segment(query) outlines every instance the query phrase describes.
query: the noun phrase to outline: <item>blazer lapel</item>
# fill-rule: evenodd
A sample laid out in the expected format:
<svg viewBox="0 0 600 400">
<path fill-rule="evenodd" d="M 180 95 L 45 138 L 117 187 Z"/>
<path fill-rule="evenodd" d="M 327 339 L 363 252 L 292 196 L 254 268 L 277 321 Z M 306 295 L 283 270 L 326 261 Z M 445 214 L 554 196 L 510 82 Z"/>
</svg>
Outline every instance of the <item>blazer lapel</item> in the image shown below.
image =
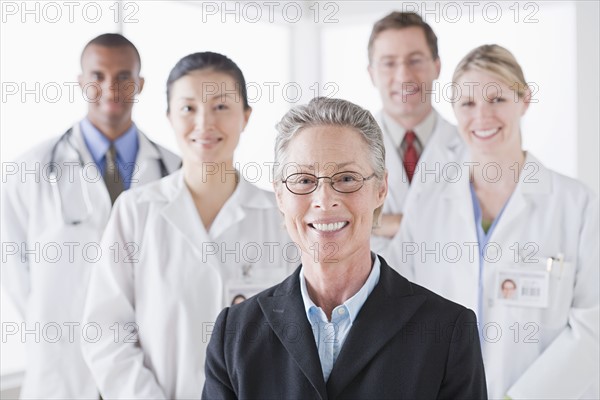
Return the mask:
<svg viewBox="0 0 600 400">
<path fill-rule="evenodd" d="M 300 266 L 294 274 L 287 278 L 278 288 L 272 297 L 259 297 L 258 301 L 265 316 L 272 330 L 306 377 L 310 382 L 321 399 L 327 399 L 326 389 L 323 374 L 314 336 L 303 305 L 300 289 L 299 276 Z"/>
<path fill-rule="evenodd" d="M 335 363 L 327 384 L 328 398 L 337 398 L 343 390 L 377 354 L 406 324 L 425 301 L 425 296 L 413 295 L 412 289 L 408 280 L 393 272 L 381 256 L 381 273 L 379 281 L 359 313 L 353 324 Z"/>
</svg>

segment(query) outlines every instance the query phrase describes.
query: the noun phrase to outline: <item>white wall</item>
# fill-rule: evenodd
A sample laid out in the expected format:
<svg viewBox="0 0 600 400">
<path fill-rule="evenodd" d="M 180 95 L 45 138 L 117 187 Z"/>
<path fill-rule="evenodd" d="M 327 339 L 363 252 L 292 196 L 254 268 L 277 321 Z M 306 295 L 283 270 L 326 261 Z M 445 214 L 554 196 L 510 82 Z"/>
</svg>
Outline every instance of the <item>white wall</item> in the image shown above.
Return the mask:
<svg viewBox="0 0 600 400">
<path fill-rule="evenodd" d="M 600 193 L 600 159 L 599 155 L 600 143 L 599 137 L 600 127 L 600 121 L 599 117 L 600 111 L 600 67 L 599 63 L 600 57 L 600 47 L 599 43 L 600 33 L 599 23 L 600 3 L 596 2 L 581 1 L 576 3 L 577 31 L 577 61 L 576 80 L 566 81 L 564 87 L 575 82 L 577 89 L 577 131 L 578 135 L 577 152 L 578 167 L 577 172 L 578 178 L 592 188 L 596 193 Z"/>
</svg>

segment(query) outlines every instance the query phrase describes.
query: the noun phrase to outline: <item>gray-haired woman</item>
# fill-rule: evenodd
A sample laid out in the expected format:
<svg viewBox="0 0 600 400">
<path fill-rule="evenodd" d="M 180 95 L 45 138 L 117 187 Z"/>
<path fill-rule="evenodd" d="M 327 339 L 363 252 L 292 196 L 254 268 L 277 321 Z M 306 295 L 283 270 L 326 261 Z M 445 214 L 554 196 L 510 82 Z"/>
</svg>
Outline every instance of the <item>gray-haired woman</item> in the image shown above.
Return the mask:
<svg viewBox="0 0 600 400">
<path fill-rule="evenodd" d="M 388 191 L 381 131 L 369 112 L 345 100 L 318 98 L 288 112 L 277 126 L 276 158 L 277 162 L 275 189 L 279 208 L 283 214 L 288 232 L 301 249 L 302 265 L 282 283 L 220 314 L 207 353 L 204 398 L 327 398 L 486 398 L 486 388 L 474 313 L 407 281 L 370 250 L 370 233 Z"/>
</svg>

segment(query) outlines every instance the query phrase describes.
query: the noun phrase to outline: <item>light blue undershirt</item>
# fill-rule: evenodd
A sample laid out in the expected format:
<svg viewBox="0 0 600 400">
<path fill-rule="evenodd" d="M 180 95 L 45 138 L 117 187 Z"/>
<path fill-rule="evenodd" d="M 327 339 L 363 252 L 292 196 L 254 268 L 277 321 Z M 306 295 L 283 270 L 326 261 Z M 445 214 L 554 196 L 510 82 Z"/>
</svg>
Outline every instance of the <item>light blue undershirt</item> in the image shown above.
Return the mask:
<svg viewBox="0 0 600 400">
<path fill-rule="evenodd" d="M 130 188 L 132 176 L 136 169 L 135 163 L 139 147 L 138 131 L 136 126 L 133 122 L 130 128 L 114 142 L 117 154 L 117 166 L 120 174 L 123 179 L 124 189 L 126 190 Z M 106 168 L 106 154 L 112 142 L 105 136 L 86 118 L 80 122 L 80 126 L 84 141 L 91 154 L 94 161 L 103 176 Z"/>
<path fill-rule="evenodd" d="M 350 329 L 363 305 L 379 281 L 381 264 L 379 258 L 372 253 L 375 258 L 371 271 L 365 283 L 357 293 L 341 305 L 334 308 L 331 322 L 328 321 L 325 313 L 320 307 L 316 306 L 309 296 L 302 268 L 299 275 L 301 288 L 301 292 L 308 320 L 311 325 L 315 339 L 322 368 L 325 382 L 327 382 L 336 360 L 345 341 Z"/>
<path fill-rule="evenodd" d="M 484 274 L 483 270 L 485 261 L 484 256 L 486 248 L 495 229 L 501 217 L 508 202 L 506 202 L 492 223 L 487 232 L 484 231 L 482 225 L 482 211 L 472 183 L 470 185 L 471 198 L 472 198 L 477 237 L 479 252 L 479 268 L 478 291 L 478 302 L 477 319 L 479 323 L 482 323 L 484 315 L 483 314 L 483 292 L 484 284 L 483 280 Z"/>
</svg>

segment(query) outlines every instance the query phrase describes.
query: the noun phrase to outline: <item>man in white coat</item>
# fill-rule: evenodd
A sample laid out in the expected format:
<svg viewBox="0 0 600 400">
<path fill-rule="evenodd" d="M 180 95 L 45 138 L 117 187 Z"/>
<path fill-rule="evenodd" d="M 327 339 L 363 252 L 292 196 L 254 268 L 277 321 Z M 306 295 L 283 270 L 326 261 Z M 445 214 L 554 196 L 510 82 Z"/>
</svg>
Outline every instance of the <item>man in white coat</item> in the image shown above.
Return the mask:
<svg viewBox="0 0 600 400">
<path fill-rule="evenodd" d="M 27 358 L 25 376 L 21 391 L 21 398 L 99 398 L 99 393 L 81 353 L 81 340 L 96 340 L 98 335 L 112 333 L 96 331 L 95 326 L 82 326 L 83 308 L 91 267 L 103 257 L 120 257 L 126 249 L 115 248 L 112 254 L 102 254 L 98 243 L 111 211 L 112 204 L 121 191 L 158 179 L 177 169 L 180 164 L 179 158 L 151 141 L 138 130 L 131 117 L 135 96 L 141 92 L 144 82 L 140 75 L 141 62 L 138 51 L 130 41 L 118 34 L 103 34 L 90 41 L 83 50 L 81 58 L 82 72 L 78 80 L 88 104 L 87 116 L 61 135 L 35 147 L 12 164 L 14 168 L 3 177 L 2 204 L 2 285 L 26 321 L 19 328 L 22 340 L 26 341 Z"/>
<path fill-rule="evenodd" d="M 437 38 L 431 27 L 416 13 L 404 12 L 393 12 L 375 23 L 368 44 L 369 64 L 368 69 L 372 82 L 379 92 L 384 108 L 376 117 L 383 131 L 386 150 L 386 166 L 388 170 L 389 191 L 379 229 L 374 229 L 373 246 L 376 251 L 381 251 L 397 233 L 405 203 L 420 186 L 437 183 L 445 166 L 450 162 L 457 160 L 463 149 L 462 142 L 454 126 L 449 123 L 433 108 L 431 95 L 434 81 L 439 77 L 441 66 L 437 45 Z"/>
</svg>

